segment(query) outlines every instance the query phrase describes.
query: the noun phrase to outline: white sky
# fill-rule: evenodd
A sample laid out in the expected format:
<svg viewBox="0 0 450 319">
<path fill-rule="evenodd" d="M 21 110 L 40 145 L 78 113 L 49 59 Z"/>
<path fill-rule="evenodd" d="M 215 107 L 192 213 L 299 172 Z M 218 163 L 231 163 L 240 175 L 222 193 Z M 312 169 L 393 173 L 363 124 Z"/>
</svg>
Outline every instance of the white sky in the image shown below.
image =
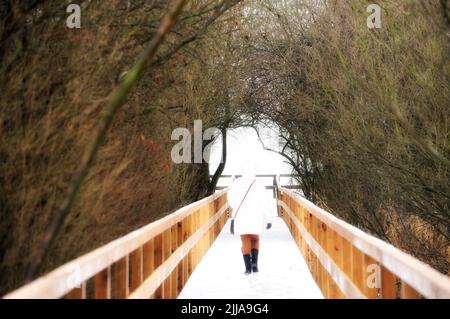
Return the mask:
<svg viewBox="0 0 450 319">
<path fill-rule="evenodd" d="M 255 162 L 257 166 L 257 174 L 290 174 L 291 170 L 288 164 L 284 162 L 283 158 L 274 152 L 266 151 L 258 140 L 256 132 L 251 128 L 239 128 L 235 129 L 229 129 L 227 135 L 227 140 L 228 148 L 226 166 L 223 175 L 234 175 L 241 174 L 241 168 L 243 163 L 247 160 L 251 160 Z M 277 130 L 273 128 L 260 128 L 260 133 L 266 147 L 273 149 L 278 149 Z M 210 173 L 214 173 L 221 160 L 221 156 L 222 146 L 221 139 L 218 139 L 216 143 L 211 147 L 210 164 Z M 230 180 L 220 179 L 218 186 L 227 186 Z M 263 181 L 267 185 L 271 185 L 272 181 L 268 179 Z M 284 179 L 282 182 L 285 183 Z"/>
</svg>

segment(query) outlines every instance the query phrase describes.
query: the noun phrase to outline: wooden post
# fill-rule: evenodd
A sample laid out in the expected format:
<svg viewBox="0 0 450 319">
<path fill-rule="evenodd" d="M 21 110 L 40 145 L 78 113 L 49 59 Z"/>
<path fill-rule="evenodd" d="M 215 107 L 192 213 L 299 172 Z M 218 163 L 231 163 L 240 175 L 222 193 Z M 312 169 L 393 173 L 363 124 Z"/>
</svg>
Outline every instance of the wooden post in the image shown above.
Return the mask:
<svg viewBox="0 0 450 319">
<path fill-rule="evenodd" d="M 177 267 L 177 296 L 178 296 L 182 289 L 184 285 L 183 276 L 184 262 L 185 258 L 183 258 Z M 184 233 L 183 235 L 184 219 L 177 224 L 177 237 L 178 241 L 177 243 L 177 247 L 180 247 L 184 242 Z"/>
<path fill-rule="evenodd" d="M 196 246 L 197 248 L 196 262 L 196 266 L 197 266 L 201 258 L 202 251 L 203 245 L 203 235 L 198 241 Z M 203 207 L 200 207 L 198 212 L 197 213 L 197 218 L 196 231 L 202 226 L 204 210 L 203 211 Z"/>
<path fill-rule="evenodd" d="M 280 205 L 279 212 L 280 216 L 284 221 L 284 208 L 281 206 Z M 287 203 L 285 201 L 285 195 L 283 193 L 279 192 L 279 197 L 280 201 Z"/>
<path fill-rule="evenodd" d="M 213 226 L 209 228 L 205 235 L 206 239 L 205 238 L 206 246 L 206 250 L 208 250 L 211 244 L 211 231 L 214 227 L 214 224 Z M 206 207 L 206 217 L 207 215 L 206 221 L 208 221 L 211 217 L 211 202 L 209 202 Z"/>
<path fill-rule="evenodd" d="M 150 239 L 147 243 L 143 245 L 142 250 L 143 276 L 143 280 L 145 280 L 151 275 L 155 268 L 154 267 L 155 262 L 154 259 L 154 239 Z M 150 298 L 154 298 L 153 294 Z"/>
<path fill-rule="evenodd" d="M 364 265 L 363 260 L 363 256 L 362 252 L 358 249 L 352 245 L 351 249 L 352 263 L 352 277 L 351 277 L 353 282 L 358 288 L 361 292 L 364 292 L 364 288 L 365 284 L 364 285 L 363 269 Z"/>
<path fill-rule="evenodd" d="M 172 272 L 170 276 L 171 278 L 171 289 L 170 298 L 175 300 L 178 294 L 178 269 L 179 268 L 175 267 Z M 171 227 L 171 256 L 177 248 L 178 246 L 178 225 L 176 224 Z"/>
<path fill-rule="evenodd" d="M 185 285 L 190 275 L 189 270 L 189 266 L 190 252 L 188 252 L 188 253 L 183 260 L 183 286 Z M 189 238 L 190 224 L 190 216 L 189 216 L 184 219 L 183 224 L 183 241 L 185 241 Z"/>
<path fill-rule="evenodd" d="M 326 231 L 326 251 L 330 259 L 334 261 L 336 264 L 336 258 L 335 247 L 334 243 L 335 233 L 331 228 L 327 228 Z M 328 292 L 328 298 L 331 299 L 336 299 L 337 297 L 336 285 L 335 285 L 334 281 L 331 277 L 331 276 L 327 271 Z"/>
<path fill-rule="evenodd" d="M 154 270 L 155 268 L 155 262 L 154 258 L 155 254 L 154 243 L 154 239 L 152 239 L 145 244 L 144 243 L 143 250 L 143 278 L 144 280 L 150 276 Z"/>
<path fill-rule="evenodd" d="M 163 261 L 165 261 L 170 257 L 171 253 L 171 246 L 172 242 L 171 235 L 171 229 L 169 228 L 163 232 Z M 170 299 L 171 297 L 171 287 L 172 289 L 171 282 L 171 276 L 169 276 L 164 280 L 163 287 L 163 299 Z"/>
<path fill-rule="evenodd" d="M 316 282 L 319 284 L 319 262 L 317 256 L 312 252 L 313 265 L 312 266 L 313 270 L 312 271 L 313 276 Z M 317 243 L 318 233 L 318 221 L 316 217 L 315 216 L 311 216 L 311 234 L 316 241 Z"/>
<path fill-rule="evenodd" d="M 164 235 L 160 234 L 154 238 L 154 267 L 155 269 L 159 267 L 162 264 L 163 260 L 163 236 Z M 159 299 L 163 298 L 163 284 L 161 284 L 159 288 L 155 291 L 154 298 Z"/>
<path fill-rule="evenodd" d="M 343 239 L 337 232 L 333 231 L 333 240 L 332 238 L 333 251 L 332 255 L 335 262 L 339 267 L 342 271 L 343 269 L 343 243 Z"/>
<path fill-rule="evenodd" d="M 311 228 L 311 215 L 307 210 L 305 213 L 305 219 L 306 217 L 305 223 L 305 227 L 308 233 L 311 235 L 310 226 Z M 306 249 L 307 251 L 306 259 L 308 266 L 309 270 L 312 271 L 312 255 L 311 250 L 309 246 L 308 245 Z"/>
<path fill-rule="evenodd" d="M 130 271 L 131 269 L 130 275 L 131 273 L 130 288 L 131 292 L 138 288 L 141 284 L 143 279 L 143 273 L 142 252 L 142 247 L 139 247 L 139 248 L 132 252 L 130 256 Z"/>
<path fill-rule="evenodd" d="M 421 295 L 413 288 L 405 282 L 402 281 L 401 284 L 401 298 L 404 299 L 421 299 Z"/>
<path fill-rule="evenodd" d="M 129 294 L 129 260 L 128 255 L 115 262 L 115 292 L 114 297 L 117 299 L 126 299 Z"/>
<path fill-rule="evenodd" d="M 344 238 L 342 238 L 342 269 L 343 271 L 350 280 L 352 280 L 353 264 L 352 260 L 351 247 L 352 247 L 348 240 Z"/>
<path fill-rule="evenodd" d="M 86 282 L 82 282 L 80 286 L 80 287 L 72 289 L 71 291 L 64 296 L 64 299 L 86 299 Z"/>
<path fill-rule="evenodd" d="M 382 298 L 385 299 L 396 299 L 398 296 L 397 291 L 396 276 L 386 268 L 382 266 L 381 269 L 381 276 Z"/>
<path fill-rule="evenodd" d="M 327 298 L 327 293 L 325 289 L 324 270 L 320 262 L 319 258 L 317 258 L 318 272 L 318 283 L 324 297 Z M 323 241 L 323 232 L 322 223 L 323 222 L 318 219 L 316 219 L 317 223 L 316 225 L 317 229 L 317 241 L 320 246 L 320 247 L 324 248 Z"/>
<path fill-rule="evenodd" d="M 216 222 L 214 226 L 213 243 L 215 240 L 218 236 L 222 227 L 221 228 L 223 218 L 226 214 L 225 212 L 225 214 L 221 216 L 217 222 Z M 215 206 L 216 212 L 220 207 L 219 208 Z"/>
<path fill-rule="evenodd" d="M 111 297 L 111 269 L 112 268 L 108 267 L 106 269 L 98 273 L 94 278 L 94 298 L 97 299 L 110 299 Z"/>
<path fill-rule="evenodd" d="M 202 206 L 200 210 L 200 219 L 199 228 L 203 226 L 205 224 L 206 218 L 206 210 L 205 206 Z M 205 252 L 205 235 L 203 235 L 200 240 L 199 242 L 200 246 L 200 252 L 199 259 L 198 263 L 201 260 Z"/>
<path fill-rule="evenodd" d="M 196 211 L 190 216 L 192 217 L 191 224 L 191 236 L 195 233 L 197 228 L 198 222 L 198 211 Z M 198 245 L 196 243 L 192 248 L 191 250 L 192 254 L 192 262 L 191 273 L 193 272 L 196 266 L 197 254 L 198 249 Z"/>
<path fill-rule="evenodd" d="M 303 226 L 306 227 L 306 213 L 305 208 L 301 206 L 300 209 L 300 221 Z M 303 255 L 305 259 L 307 258 L 306 253 L 307 255 L 306 243 L 303 237 L 302 236 L 301 243 L 301 250 Z"/>
<path fill-rule="evenodd" d="M 364 254 L 363 257 L 363 280 L 364 290 L 362 290 L 366 297 L 370 299 L 378 299 L 381 295 L 381 268 L 375 260 L 368 256 Z"/>
<path fill-rule="evenodd" d="M 208 248 L 212 245 L 215 239 L 214 232 L 215 234 L 215 227 L 216 227 L 218 222 L 216 221 L 212 227 L 210 228 L 208 233 L 209 237 Z M 209 217 L 208 219 L 212 218 L 216 213 L 215 209 L 214 208 L 214 201 L 211 201 L 208 207 L 209 207 Z"/>
<path fill-rule="evenodd" d="M 328 245 L 330 250 L 330 254 L 333 260 L 338 267 L 343 271 L 343 256 L 342 237 L 336 232 L 329 229 L 328 236 Z M 332 295 L 331 298 L 336 299 L 344 297 L 336 283 L 333 280 L 331 287 L 331 291 Z M 332 281 L 331 277 L 329 281 Z"/>
<path fill-rule="evenodd" d="M 194 248 L 196 247 L 194 247 L 190 249 L 188 256 L 188 276 L 189 278 L 192 273 L 194 268 Z M 192 236 L 194 227 L 194 217 L 192 214 L 187 218 L 189 218 L 188 223 L 188 235 L 189 237 Z"/>
<path fill-rule="evenodd" d="M 208 251 L 211 244 L 211 228 L 212 230 L 214 226 L 212 225 L 205 234 L 205 255 L 207 251 Z M 209 203 L 206 207 L 206 215 L 205 224 L 209 221 L 212 216 L 211 213 L 211 203 Z"/>
<path fill-rule="evenodd" d="M 194 261 L 194 269 L 197 266 L 200 259 L 200 245 L 199 240 L 196 245 L 194 247 L 195 260 Z M 195 219 L 194 228 L 194 234 L 200 228 L 201 222 L 201 211 L 197 211 L 195 214 L 195 216 L 194 221 Z"/>
</svg>

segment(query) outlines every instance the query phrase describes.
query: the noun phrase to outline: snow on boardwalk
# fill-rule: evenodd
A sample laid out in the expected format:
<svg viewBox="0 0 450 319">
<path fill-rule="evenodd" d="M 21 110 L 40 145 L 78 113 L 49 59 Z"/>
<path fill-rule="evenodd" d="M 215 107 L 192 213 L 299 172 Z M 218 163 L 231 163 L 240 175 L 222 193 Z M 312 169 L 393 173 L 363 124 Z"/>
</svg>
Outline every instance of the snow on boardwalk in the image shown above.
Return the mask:
<svg viewBox="0 0 450 319">
<path fill-rule="evenodd" d="M 287 227 L 281 218 L 275 218 L 272 229 L 264 233 L 261 237 L 259 259 L 259 273 L 247 276 L 243 274 L 245 269 L 240 247 L 241 247 L 240 238 L 229 233 L 229 221 L 225 226 L 221 233 L 192 274 L 179 296 L 180 299 L 298 299 L 308 298 L 313 299 L 324 298 L 313 279 L 301 254 Z"/>
</svg>

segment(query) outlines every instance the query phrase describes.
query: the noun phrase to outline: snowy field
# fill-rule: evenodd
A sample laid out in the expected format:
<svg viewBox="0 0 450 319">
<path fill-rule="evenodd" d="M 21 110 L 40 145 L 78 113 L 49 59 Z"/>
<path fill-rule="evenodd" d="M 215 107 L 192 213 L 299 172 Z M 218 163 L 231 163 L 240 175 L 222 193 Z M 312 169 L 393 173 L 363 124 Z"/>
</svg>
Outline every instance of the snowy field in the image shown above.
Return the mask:
<svg viewBox="0 0 450 319">
<path fill-rule="evenodd" d="M 245 268 L 240 248 L 241 244 L 238 236 L 234 236 L 229 233 L 229 221 L 225 226 L 221 233 L 197 267 L 179 296 L 180 299 L 300 299 L 319 299 L 324 298 L 313 279 L 299 250 L 291 236 L 287 227 L 281 218 L 275 218 L 272 229 L 264 233 L 261 237 L 259 259 L 258 263 L 260 272 L 248 276 L 244 275 Z"/>
</svg>

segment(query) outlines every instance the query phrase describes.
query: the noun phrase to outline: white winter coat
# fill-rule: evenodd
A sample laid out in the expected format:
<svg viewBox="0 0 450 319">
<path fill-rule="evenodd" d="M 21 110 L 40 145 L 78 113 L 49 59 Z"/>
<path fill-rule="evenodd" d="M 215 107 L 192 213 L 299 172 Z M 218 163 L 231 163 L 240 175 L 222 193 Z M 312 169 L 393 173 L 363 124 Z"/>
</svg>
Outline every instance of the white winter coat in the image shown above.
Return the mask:
<svg viewBox="0 0 450 319">
<path fill-rule="evenodd" d="M 253 234 L 260 235 L 264 230 L 267 223 L 272 223 L 272 217 L 270 213 L 266 190 L 264 185 L 256 179 L 255 182 L 248 193 L 239 210 L 236 218 L 236 212 L 244 196 L 254 179 L 243 178 L 239 178 L 233 182 L 228 192 L 228 202 L 232 209 L 232 218 L 235 218 L 234 227 L 234 232 L 236 235 L 249 234 Z"/>
</svg>

